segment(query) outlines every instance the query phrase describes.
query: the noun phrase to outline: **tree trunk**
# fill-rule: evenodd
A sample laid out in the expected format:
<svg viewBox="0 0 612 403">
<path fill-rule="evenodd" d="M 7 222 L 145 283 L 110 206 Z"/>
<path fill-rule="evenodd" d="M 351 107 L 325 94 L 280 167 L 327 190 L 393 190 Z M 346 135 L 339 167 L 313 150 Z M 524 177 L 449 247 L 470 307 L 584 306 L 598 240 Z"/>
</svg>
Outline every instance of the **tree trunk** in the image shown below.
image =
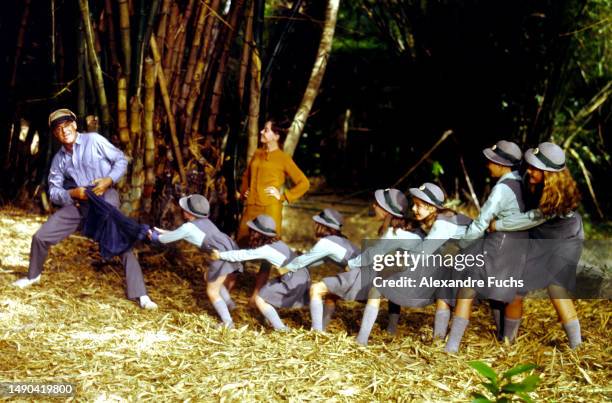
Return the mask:
<svg viewBox="0 0 612 403">
<path fill-rule="evenodd" d="M 23 12 L 19 30 L 13 68 L 10 84 L 11 89 L 15 87 L 16 83 L 17 72 L 19 64 L 24 41 L 25 33 L 28 21 L 30 10 L 30 6 L 31 0 L 25 0 L 24 5 L 24 10 Z"/>
<path fill-rule="evenodd" d="M 150 213 L 152 204 L 151 199 L 155 182 L 155 138 L 153 125 L 153 121 L 155 102 L 155 86 L 156 72 L 155 65 L 152 59 L 148 57 L 144 60 L 145 80 L 144 117 L 144 125 L 143 125 L 145 140 L 145 176 L 143 205 L 145 212 Z"/>
<path fill-rule="evenodd" d="M 326 10 L 325 21 L 317 56 L 308 84 L 300 105 L 291 125 L 284 146 L 284 151 L 288 154 L 292 156 L 302 133 L 307 119 L 321 84 L 325 71 L 332 44 L 336 23 L 339 5 L 340 0 L 329 0 Z"/>
</svg>

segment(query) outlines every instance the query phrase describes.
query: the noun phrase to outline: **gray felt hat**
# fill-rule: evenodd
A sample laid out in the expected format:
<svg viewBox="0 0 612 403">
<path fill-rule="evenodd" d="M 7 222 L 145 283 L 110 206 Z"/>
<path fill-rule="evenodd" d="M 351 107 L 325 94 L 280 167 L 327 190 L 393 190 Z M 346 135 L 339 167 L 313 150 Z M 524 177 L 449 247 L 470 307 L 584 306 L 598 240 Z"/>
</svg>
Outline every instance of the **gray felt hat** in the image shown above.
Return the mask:
<svg viewBox="0 0 612 403">
<path fill-rule="evenodd" d="M 312 218 L 314 221 L 324 226 L 332 228 L 338 230 L 340 230 L 343 224 L 344 219 L 341 213 L 336 210 L 332 208 L 327 208 L 317 215 L 314 215 Z"/>
<path fill-rule="evenodd" d="M 519 164 L 522 158 L 522 153 L 518 145 L 512 142 L 504 140 L 500 140 L 494 146 L 483 149 L 483 153 L 487 159 L 497 164 L 505 166 L 513 166 Z"/>
<path fill-rule="evenodd" d="M 264 235 L 272 237 L 277 235 L 276 230 L 276 225 L 274 219 L 268 215 L 264 214 L 260 214 L 254 219 L 247 222 L 247 226 L 252 229 Z"/>
<path fill-rule="evenodd" d="M 539 169 L 552 172 L 558 172 L 564 169 L 566 160 L 564 150 L 555 143 L 545 142 L 540 144 L 534 149 L 530 149 L 525 152 L 525 159 L 528 164 Z"/>
<path fill-rule="evenodd" d="M 405 195 L 400 191 L 396 189 L 380 189 L 375 191 L 375 199 L 379 206 L 392 215 L 398 217 L 403 217 L 408 206 L 408 201 Z"/>
<path fill-rule="evenodd" d="M 182 209 L 195 216 L 201 218 L 207 217 L 210 210 L 210 206 L 208 200 L 204 196 L 197 194 L 186 196 L 179 199 L 179 205 Z"/>
<path fill-rule="evenodd" d="M 440 187 L 432 183 L 427 182 L 417 188 L 410 188 L 409 192 L 412 196 L 417 198 L 425 202 L 433 205 L 442 209 L 445 198 L 443 191 Z"/>
</svg>

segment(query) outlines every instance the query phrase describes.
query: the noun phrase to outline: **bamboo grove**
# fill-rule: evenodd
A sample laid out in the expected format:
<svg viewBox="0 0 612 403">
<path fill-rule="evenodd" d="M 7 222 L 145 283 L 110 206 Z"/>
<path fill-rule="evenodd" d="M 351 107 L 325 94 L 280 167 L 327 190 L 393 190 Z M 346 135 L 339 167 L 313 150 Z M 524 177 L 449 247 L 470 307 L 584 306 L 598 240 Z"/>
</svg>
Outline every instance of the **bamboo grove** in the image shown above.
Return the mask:
<svg viewBox="0 0 612 403">
<path fill-rule="evenodd" d="M 122 210 L 131 215 L 151 214 L 159 216 L 164 210 L 164 200 L 155 200 L 157 195 L 173 197 L 178 193 L 195 192 L 204 194 L 214 203 L 228 204 L 228 184 L 222 172 L 230 132 L 223 106 L 224 92 L 233 91 L 232 100 L 239 99 L 239 126 L 248 137 L 248 149 L 246 157 L 252 155 L 256 147 L 260 121 L 260 99 L 262 68 L 261 54 L 264 8 L 264 0 L 105 0 L 97 2 L 78 0 L 78 21 L 72 21 L 69 34 L 78 38 L 75 55 L 65 54 L 66 31 L 57 30 L 58 10 L 65 12 L 71 2 L 51 1 L 52 67 L 58 58 L 61 64 L 76 62 L 76 78 L 66 83 L 62 91 L 76 93 L 76 105 L 61 105 L 75 108 L 82 128 L 99 132 L 119 144 L 131 161 L 128 173 L 119 185 L 123 196 Z M 339 0 L 332 0 L 327 14 L 333 25 L 327 24 L 313 73 L 300 108 L 299 123 L 290 135 L 294 149 L 321 81 L 332 40 Z M 11 86 L 19 79 L 18 62 L 32 7 L 38 6 L 29 0 L 24 0 Z"/>
</svg>

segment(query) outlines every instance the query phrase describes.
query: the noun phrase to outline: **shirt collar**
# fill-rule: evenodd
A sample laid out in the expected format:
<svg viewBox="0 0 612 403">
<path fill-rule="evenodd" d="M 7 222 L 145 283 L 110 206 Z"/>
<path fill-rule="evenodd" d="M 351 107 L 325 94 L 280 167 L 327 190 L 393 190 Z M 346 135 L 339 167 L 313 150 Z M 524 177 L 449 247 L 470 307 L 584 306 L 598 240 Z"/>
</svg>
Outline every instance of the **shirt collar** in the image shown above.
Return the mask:
<svg viewBox="0 0 612 403">
<path fill-rule="evenodd" d="M 506 179 L 513 179 L 520 180 L 521 178 L 518 172 L 519 171 L 512 171 L 508 173 L 507 173 L 500 177 L 497 183 L 499 183 Z"/>
<path fill-rule="evenodd" d="M 77 132 L 77 137 L 75 141 L 75 145 L 78 144 L 82 144 L 82 134 L 79 132 Z M 62 144 L 62 146 L 60 150 L 65 154 L 69 154 L 68 152 Z M 73 152 L 74 150 L 74 145 L 73 147 Z"/>
</svg>

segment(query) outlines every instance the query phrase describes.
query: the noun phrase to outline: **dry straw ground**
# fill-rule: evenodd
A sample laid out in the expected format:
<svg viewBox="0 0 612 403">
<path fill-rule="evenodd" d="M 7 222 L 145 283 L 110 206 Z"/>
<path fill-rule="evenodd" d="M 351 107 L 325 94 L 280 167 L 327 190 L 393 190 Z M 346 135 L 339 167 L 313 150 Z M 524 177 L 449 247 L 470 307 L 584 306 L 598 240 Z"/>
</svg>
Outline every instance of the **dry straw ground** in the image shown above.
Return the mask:
<svg viewBox="0 0 612 403">
<path fill-rule="evenodd" d="M 9 284 L 27 271 L 30 238 L 45 218 L 14 209 L 0 211 L 0 381 L 68 381 L 77 385 L 77 401 L 234 401 L 269 400 L 382 401 L 466 401 L 473 390 L 481 390 L 479 376 L 465 364 L 476 358 L 487 362 L 500 372 L 520 363 L 535 362 L 544 381 L 532 397 L 538 400 L 578 402 L 608 401 L 612 398 L 610 340 L 612 307 L 609 301 L 577 301 L 585 343 L 577 353 L 570 350 L 550 303 L 546 300 L 527 301 L 526 318 L 516 345 L 502 345 L 493 338 L 489 313 L 485 306 L 477 308 L 459 356 L 443 354 L 441 345 L 431 345 L 432 309 L 404 310 L 398 334 L 394 339 L 384 332 L 385 315 L 383 311 L 367 348 L 354 344 L 363 307 L 358 303 L 342 303 L 326 335 L 309 333 L 309 313 L 305 310 L 281 311 L 281 316 L 294 331 L 276 334 L 261 324 L 258 316 L 244 306 L 252 279 L 246 275 L 234 295 L 240 307 L 232 313 L 239 329 L 228 331 L 216 330 L 217 319 L 204 294 L 200 253 L 181 244 L 182 252 L 141 249 L 140 256 L 151 297 L 161 308 L 149 313 L 124 298 L 122 269 L 118 262 L 102 263 L 92 242 L 74 236 L 52 250 L 41 283 L 24 290 L 13 289 Z M 312 210 L 287 210 L 287 240 L 302 248 L 312 242 L 308 217 Z M 375 225 L 367 215 L 348 220 L 348 234 L 352 239 L 374 233 Z M 350 205 L 348 213 L 364 210 Z"/>
</svg>

